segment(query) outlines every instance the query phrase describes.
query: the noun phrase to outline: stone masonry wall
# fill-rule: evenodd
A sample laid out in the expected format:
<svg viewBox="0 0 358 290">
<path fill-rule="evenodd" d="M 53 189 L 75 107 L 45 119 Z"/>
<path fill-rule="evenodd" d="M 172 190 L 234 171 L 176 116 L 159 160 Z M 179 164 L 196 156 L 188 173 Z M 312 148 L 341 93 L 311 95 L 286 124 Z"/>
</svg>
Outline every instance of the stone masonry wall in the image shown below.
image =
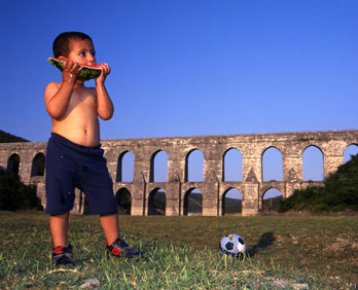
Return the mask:
<svg viewBox="0 0 358 290">
<path fill-rule="evenodd" d="M 264 134 L 230 135 L 133 139 L 103 140 L 102 144 L 110 173 L 114 182 L 113 188 L 115 193 L 124 187 L 131 193 L 131 215 L 148 215 L 150 193 L 154 190 L 160 188 L 166 192 L 166 203 L 165 214 L 169 216 L 184 214 L 184 207 L 185 195 L 194 188 L 198 188 L 202 193 L 202 214 L 206 216 L 217 216 L 222 215 L 222 203 L 225 193 L 232 188 L 237 188 L 242 194 L 242 215 L 256 215 L 262 207 L 262 197 L 269 188 L 277 188 L 282 193 L 284 198 L 289 197 L 295 189 L 304 188 L 315 183 L 308 182 L 303 180 L 303 171 L 302 154 L 307 147 L 314 146 L 320 149 L 323 155 L 324 163 L 324 176 L 327 176 L 343 163 L 344 151 L 349 145 L 358 144 L 358 130 L 337 131 L 301 132 Z M 0 147 L 0 169 L 9 169 L 11 157 L 15 155 L 19 158 L 19 175 L 24 183 L 38 183 L 38 194 L 44 205 L 46 201 L 42 176 L 33 175 L 34 159 L 37 154 L 45 155 L 46 143 L 2 143 Z M 283 181 L 263 181 L 262 174 L 262 158 L 265 151 L 272 147 L 277 149 L 282 153 L 283 171 Z M 238 149 L 242 156 L 242 182 L 223 182 L 223 160 L 225 153 L 232 148 Z M 187 160 L 190 153 L 196 149 L 201 151 L 204 156 L 204 182 L 193 182 L 187 181 Z M 166 151 L 168 158 L 168 173 L 167 182 L 155 182 L 151 180 L 154 155 L 161 151 Z M 120 160 L 125 152 L 132 152 L 134 156 L 134 176 L 132 182 L 116 181 Z M 83 193 L 79 193 L 76 199 L 76 205 L 73 212 L 83 213 L 85 209 Z"/>
</svg>

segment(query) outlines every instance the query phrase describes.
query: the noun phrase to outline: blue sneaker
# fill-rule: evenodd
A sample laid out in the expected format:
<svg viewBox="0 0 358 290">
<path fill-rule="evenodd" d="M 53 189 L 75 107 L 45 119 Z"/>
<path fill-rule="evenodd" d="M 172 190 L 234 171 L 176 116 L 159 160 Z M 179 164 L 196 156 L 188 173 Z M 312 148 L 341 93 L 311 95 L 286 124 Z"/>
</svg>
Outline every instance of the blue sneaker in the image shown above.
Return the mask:
<svg viewBox="0 0 358 290">
<path fill-rule="evenodd" d="M 52 254 L 52 261 L 56 267 L 59 266 L 64 266 L 66 267 L 75 265 L 74 261 L 73 260 L 72 246 L 70 244 L 66 247 L 60 246 L 54 248 Z"/>
<path fill-rule="evenodd" d="M 110 253 L 112 255 L 116 257 L 121 257 L 125 258 L 134 259 L 138 258 L 140 255 L 140 251 L 136 249 L 130 248 L 128 244 L 125 241 L 118 238 L 118 239 L 114 241 L 111 245 L 108 245 L 107 242 L 105 244 L 107 249 Z"/>
</svg>

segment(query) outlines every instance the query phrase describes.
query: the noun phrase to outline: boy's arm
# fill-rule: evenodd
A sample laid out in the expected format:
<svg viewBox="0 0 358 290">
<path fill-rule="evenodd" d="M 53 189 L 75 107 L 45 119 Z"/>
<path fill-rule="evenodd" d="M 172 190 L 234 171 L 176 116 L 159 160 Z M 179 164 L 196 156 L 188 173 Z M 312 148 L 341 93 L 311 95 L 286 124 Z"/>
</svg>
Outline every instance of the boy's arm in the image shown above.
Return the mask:
<svg viewBox="0 0 358 290">
<path fill-rule="evenodd" d="M 70 102 L 71 96 L 77 77 L 77 73 L 78 69 L 76 64 L 70 61 L 65 63 L 64 68 L 62 74 L 63 79 L 61 84 L 51 83 L 46 87 L 45 94 L 45 103 L 46 109 L 50 116 L 54 119 L 58 120 L 64 117 L 67 111 Z"/>
<path fill-rule="evenodd" d="M 104 83 L 106 76 L 110 73 L 110 69 L 108 65 L 104 64 L 102 67 L 102 71 L 100 75 L 96 80 L 97 105 L 97 112 L 100 118 L 104 120 L 109 120 L 113 116 L 114 108 L 113 104 L 108 93 Z"/>
</svg>

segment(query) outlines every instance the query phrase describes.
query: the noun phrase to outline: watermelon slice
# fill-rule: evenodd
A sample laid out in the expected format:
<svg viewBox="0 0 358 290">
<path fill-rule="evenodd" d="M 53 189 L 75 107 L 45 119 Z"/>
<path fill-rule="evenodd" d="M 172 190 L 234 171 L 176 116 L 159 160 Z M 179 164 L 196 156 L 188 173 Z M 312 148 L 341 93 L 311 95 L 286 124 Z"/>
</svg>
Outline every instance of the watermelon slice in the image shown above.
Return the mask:
<svg viewBox="0 0 358 290">
<path fill-rule="evenodd" d="M 81 71 L 80 69 L 78 76 L 81 80 L 88 80 L 97 78 L 100 74 L 101 72 L 100 65 L 90 66 L 81 65 Z M 53 57 L 51 57 L 47 59 L 49 62 L 61 71 L 62 71 L 63 67 L 63 61 Z"/>
</svg>

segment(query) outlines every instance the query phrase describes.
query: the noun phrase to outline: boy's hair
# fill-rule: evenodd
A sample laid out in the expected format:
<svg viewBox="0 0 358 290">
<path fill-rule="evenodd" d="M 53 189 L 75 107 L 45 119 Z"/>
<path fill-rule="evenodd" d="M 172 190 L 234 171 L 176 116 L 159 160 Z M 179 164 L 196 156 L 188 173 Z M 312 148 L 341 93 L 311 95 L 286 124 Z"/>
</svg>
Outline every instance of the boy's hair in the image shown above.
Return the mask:
<svg viewBox="0 0 358 290">
<path fill-rule="evenodd" d="M 53 43 L 53 51 L 54 57 L 64 56 L 68 56 L 70 52 L 70 48 L 69 46 L 70 40 L 76 39 L 79 40 L 84 40 L 89 39 L 92 43 L 92 41 L 91 37 L 84 33 L 80 32 L 76 32 L 72 31 L 74 32 L 64 32 L 58 35 L 55 39 Z"/>
</svg>

